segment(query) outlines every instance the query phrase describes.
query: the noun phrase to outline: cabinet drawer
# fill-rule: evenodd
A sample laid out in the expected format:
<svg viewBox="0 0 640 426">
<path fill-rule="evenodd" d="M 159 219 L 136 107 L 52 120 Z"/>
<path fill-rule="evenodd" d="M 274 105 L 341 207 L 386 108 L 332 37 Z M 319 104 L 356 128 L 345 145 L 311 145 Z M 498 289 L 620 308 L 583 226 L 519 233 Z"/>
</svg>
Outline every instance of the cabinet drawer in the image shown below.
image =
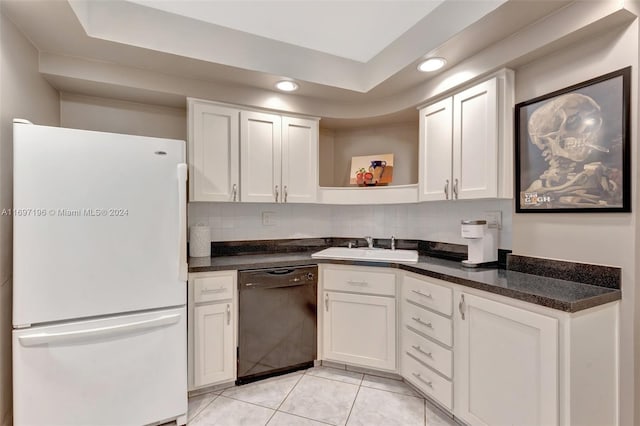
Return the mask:
<svg viewBox="0 0 640 426">
<path fill-rule="evenodd" d="M 390 296 L 395 296 L 395 285 L 396 275 L 392 272 L 376 272 L 357 269 L 344 269 L 324 268 L 323 282 L 325 290 L 332 290 Z"/>
<path fill-rule="evenodd" d="M 405 326 L 402 331 L 403 335 L 403 346 L 402 350 L 403 356 L 411 355 L 449 378 L 452 378 L 452 351 L 445 348 L 423 337 L 412 331 Z"/>
<path fill-rule="evenodd" d="M 440 315 L 406 302 L 402 304 L 403 316 L 403 326 L 409 327 L 437 340 L 450 347 L 452 346 L 452 321 Z"/>
<path fill-rule="evenodd" d="M 403 284 L 403 298 L 442 313 L 448 316 L 452 316 L 452 289 L 436 284 L 422 280 L 409 276 L 405 276 Z"/>
<path fill-rule="evenodd" d="M 448 409 L 452 410 L 453 388 L 452 382 L 442 377 L 423 365 L 410 355 L 404 353 L 402 358 L 404 369 L 403 375 L 405 379 L 414 385 L 423 392 L 439 402 Z"/>
<path fill-rule="evenodd" d="M 194 279 L 194 299 L 195 303 L 207 302 L 214 301 L 231 299 L 233 294 L 234 286 L 234 276 L 229 274 L 203 277 Z"/>
</svg>

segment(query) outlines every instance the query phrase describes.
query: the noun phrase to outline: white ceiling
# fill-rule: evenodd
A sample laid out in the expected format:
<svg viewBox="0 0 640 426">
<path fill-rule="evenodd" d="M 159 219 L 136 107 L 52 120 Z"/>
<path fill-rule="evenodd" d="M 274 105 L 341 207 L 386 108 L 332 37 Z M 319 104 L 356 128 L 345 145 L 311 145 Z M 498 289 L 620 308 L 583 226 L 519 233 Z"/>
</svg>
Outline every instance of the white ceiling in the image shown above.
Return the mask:
<svg viewBox="0 0 640 426">
<path fill-rule="evenodd" d="M 494 11 L 508 0 L 451 0 L 443 2 L 426 14 L 411 27 L 407 20 L 402 1 L 398 3 L 398 8 L 386 11 L 391 28 L 400 35 L 389 34 L 382 37 L 377 34 L 386 31 L 386 25 L 379 23 L 373 27 L 367 20 L 372 17 L 370 10 L 382 11 L 381 6 L 396 5 L 396 2 L 386 2 L 363 0 L 351 3 L 350 26 L 347 19 L 339 15 L 334 18 L 344 33 L 338 30 L 334 40 L 329 42 L 351 46 L 350 34 L 357 34 L 361 40 L 376 40 L 380 43 L 390 42 L 365 63 L 310 48 L 257 35 L 183 15 L 197 15 L 200 8 L 206 8 L 205 16 L 211 15 L 218 2 L 186 3 L 168 3 L 162 0 L 131 1 L 69 0 L 69 4 L 84 32 L 90 38 L 198 60 L 205 62 L 305 81 L 331 87 L 365 93 L 376 87 L 406 67 L 412 66 L 448 40 Z M 313 38 L 319 41 L 331 38 L 331 19 L 322 22 L 322 17 L 329 18 L 329 13 L 319 14 L 317 23 L 283 30 L 288 39 L 309 40 Z M 221 16 L 245 27 L 251 27 L 252 15 L 244 16 L 242 9 L 235 5 L 245 2 L 221 3 L 230 6 Z M 294 22 L 297 14 L 306 12 L 312 22 L 319 12 L 313 7 L 323 2 L 287 2 L 298 5 L 291 17 L 283 11 L 279 19 L 286 18 Z M 257 30 L 266 30 L 283 3 L 275 1 L 259 2 L 272 8 L 272 12 L 264 12 L 263 21 L 255 26 Z M 180 6 L 181 14 L 166 11 L 169 5 Z M 391 25 L 395 20 L 404 21 L 404 32 L 399 25 Z M 357 43 L 361 58 L 369 54 L 362 51 L 362 43 Z M 360 29 L 359 15 L 367 18 Z M 434 6 L 430 2 L 418 1 L 416 3 Z"/>
<path fill-rule="evenodd" d="M 344 1 L 326 0 L 278 1 L 170 0 L 162 1 L 154 0 L 127 0 L 133 3 L 236 30 L 364 63 L 371 59 L 446 0 L 402 1 L 398 0 L 356 1 L 350 0 Z"/>
<path fill-rule="evenodd" d="M 438 91 L 491 70 L 464 66 L 470 58 L 572 4 L 572 0 L 447 0 L 442 2 L 420 1 L 283 1 L 101 0 L 0 0 L 2 12 L 11 19 L 40 52 L 39 71 L 52 85 L 61 91 L 183 107 L 187 96 L 320 116 L 338 126 L 340 120 L 361 120 L 369 117 L 376 122 L 416 120 L 415 106 Z M 427 74 L 418 72 L 415 67 L 421 59 L 432 55 L 444 56 L 449 61 L 443 71 Z M 284 77 L 296 79 L 301 88 L 293 94 L 277 93 L 273 83 Z M 343 3 L 350 5 L 349 12 L 339 16 L 330 15 Z M 325 53 L 336 43 L 353 53 Z M 365 62 L 343 57 L 347 55 L 373 56 Z M 267 32 L 283 26 L 282 21 L 296 21 L 276 34 Z M 253 4 L 251 20 L 243 15 L 242 8 Z M 281 13 L 282 5 L 296 5 L 291 14 Z M 372 25 L 384 10 L 384 24 Z M 493 67 L 505 66 L 504 62 L 494 62 Z M 311 48 L 314 39 L 322 44 Z M 408 9 L 415 24 L 411 26 Z M 217 9 L 220 16 L 210 16 Z M 448 79 L 452 72 L 457 79 Z M 294 19 L 295 14 L 307 15 Z"/>
</svg>

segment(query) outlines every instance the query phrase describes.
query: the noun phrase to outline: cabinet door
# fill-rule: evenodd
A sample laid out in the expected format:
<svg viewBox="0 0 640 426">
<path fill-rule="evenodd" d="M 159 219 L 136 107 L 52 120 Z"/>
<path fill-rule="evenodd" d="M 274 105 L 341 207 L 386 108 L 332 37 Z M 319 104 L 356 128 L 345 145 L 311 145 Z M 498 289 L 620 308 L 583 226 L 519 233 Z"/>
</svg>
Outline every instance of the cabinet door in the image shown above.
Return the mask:
<svg viewBox="0 0 640 426">
<path fill-rule="evenodd" d="M 189 142 L 190 186 L 189 201 L 239 201 L 239 119 L 240 111 L 236 109 L 189 99 Z"/>
<path fill-rule="evenodd" d="M 498 135 L 496 78 L 493 78 L 453 96 L 453 198 L 467 199 L 497 197 L 498 177 Z"/>
<path fill-rule="evenodd" d="M 281 176 L 281 119 L 279 115 L 242 111 L 241 117 L 241 197 L 243 202 L 280 202 L 282 193 Z"/>
<path fill-rule="evenodd" d="M 457 299 L 464 318 L 460 312 L 455 313 L 455 330 L 456 338 L 454 355 L 455 359 L 454 370 L 455 414 L 471 425 L 541 425 L 550 426 L 558 424 L 558 324 L 556 319 L 464 293 L 458 292 Z"/>
<path fill-rule="evenodd" d="M 419 197 L 421 201 L 449 199 L 451 194 L 452 154 L 452 99 L 448 98 L 426 107 L 420 111 L 420 152 L 419 156 L 420 184 L 420 192 Z"/>
<path fill-rule="evenodd" d="M 317 198 L 318 178 L 318 122 L 314 120 L 286 117 L 282 117 L 282 168 L 283 202 L 302 203 L 308 203 L 315 202 Z"/>
<path fill-rule="evenodd" d="M 234 369 L 236 349 L 234 345 L 233 332 L 233 316 L 231 303 L 222 303 L 195 307 L 194 334 L 194 385 L 197 387 L 236 379 Z"/>
<path fill-rule="evenodd" d="M 324 359 L 360 365 L 367 367 L 395 370 L 396 366 L 396 323 L 395 298 L 333 292 L 325 292 L 324 297 L 325 308 L 323 324 L 323 345 Z"/>
</svg>

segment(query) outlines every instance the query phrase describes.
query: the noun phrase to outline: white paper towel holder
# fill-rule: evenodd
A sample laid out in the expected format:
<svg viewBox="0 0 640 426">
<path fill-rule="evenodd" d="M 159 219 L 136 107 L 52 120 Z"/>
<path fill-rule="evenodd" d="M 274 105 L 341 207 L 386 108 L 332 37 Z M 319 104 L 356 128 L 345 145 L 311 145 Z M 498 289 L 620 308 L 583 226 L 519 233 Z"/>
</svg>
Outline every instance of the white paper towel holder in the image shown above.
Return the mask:
<svg viewBox="0 0 640 426">
<path fill-rule="evenodd" d="M 211 246 L 210 227 L 202 224 L 196 224 L 198 225 L 191 226 L 189 230 L 189 253 L 190 257 L 211 257 Z"/>
</svg>

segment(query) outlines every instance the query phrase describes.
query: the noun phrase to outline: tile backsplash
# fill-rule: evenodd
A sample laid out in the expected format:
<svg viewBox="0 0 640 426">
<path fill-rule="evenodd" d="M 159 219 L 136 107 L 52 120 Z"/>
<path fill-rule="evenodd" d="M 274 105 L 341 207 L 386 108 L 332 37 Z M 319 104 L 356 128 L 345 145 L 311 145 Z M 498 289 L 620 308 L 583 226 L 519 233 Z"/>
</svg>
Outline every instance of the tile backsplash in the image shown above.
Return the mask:
<svg viewBox="0 0 640 426">
<path fill-rule="evenodd" d="M 511 249 L 512 219 L 512 200 L 459 200 L 415 204 L 345 206 L 341 205 L 289 204 L 235 203 L 188 203 L 189 226 L 200 224 L 211 226 L 211 241 L 225 241 L 323 237 L 363 237 L 369 235 L 375 238 L 389 238 L 392 234 L 397 238 L 436 241 L 463 244 L 467 242 L 460 237 L 460 220 L 465 219 L 483 219 L 485 211 L 502 211 L 502 228 L 499 233 L 499 248 Z M 265 214 L 266 224 L 263 224 Z"/>
</svg>

